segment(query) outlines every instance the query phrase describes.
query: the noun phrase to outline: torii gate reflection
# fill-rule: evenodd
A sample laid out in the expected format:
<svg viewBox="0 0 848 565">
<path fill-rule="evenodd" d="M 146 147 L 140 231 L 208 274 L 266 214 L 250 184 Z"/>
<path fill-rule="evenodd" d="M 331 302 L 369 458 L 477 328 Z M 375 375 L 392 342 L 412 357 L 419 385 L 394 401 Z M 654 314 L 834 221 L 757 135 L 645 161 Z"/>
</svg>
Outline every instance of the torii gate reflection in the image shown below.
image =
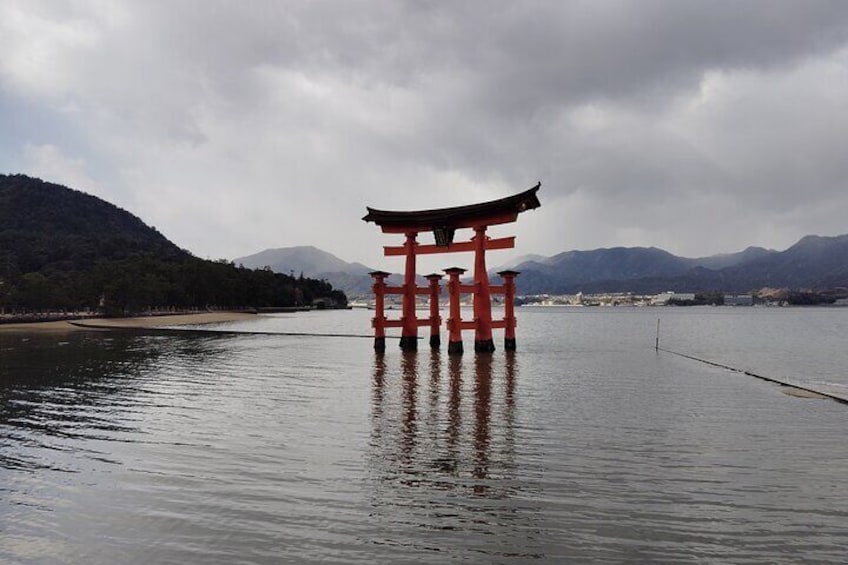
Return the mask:
<svg viewBox="0 0 848 565">
<path fill-rule="evenodd" d="M 421 481 L 438 481 L 445 488 L 470 488 L 477 495 L 501 497 L 505 494 L 498 490 L 504 479 L 515 473 L 515 396 L 518 365 L 514 352 L 507 351 L 503 359 L 477 355 L 470 363 L 457 356 L 442 357 L 434 350 L 428 358 L 413 352 L 404 352 L 397 365 L 389 364 L 385 356 L 379 354 L 374 357 L 372 389 L 372 466 L 378 476 L 389 475 L 398 477 L 405 486 L 422 486 Z M 462 479 L 470 476 L 475 480 L 470 485 Z M 446 367 L 448 383 L 442 382 Z"/>
<path fill-rule="evenodd" d="M 383 253 L 387 256 L 405 256 L 404 284 L 396 287 L 385 284 L 389 273 L 378 271 L 370 273 L 374 280 L 375 314 L 373 321 L 375 332 L 374 347 L 376 351 L 385 351 L 385 328 L 401 327 L 400 347 L 405 351 L 417 350 L 418 326 L 429 326 L 431 330 L 430 344 L 433 349 L 440 346 L 439 328 L 440 322 L 438 300 L 442 275 L 436 274 L 427 275 L 429 286 L 416 287 L 416 255 L 458 252 L 474 252 L 474 282 L 470 285 L 462 285 L 458 277 L 466 271 L 455 267 L 444 270 L 450 276 L 447 287 L 450 301 L 450 316 L 447 322 L 450 354 L 461 354 L 463 350 L 461 330 L 475 329 L 475 352 L 494 352 L 493 329 L 501 328 L 505 330 L 504 346 L 505 350 L 515 350 L 514 281 L 519 272 L 502 270 L 503 285 L 490 286 L 486 266 L 485 254 L 486 250 L 514 248 L 515 236 L 493 239 L 485 235 L 488 226 L 515 222 L 519 213 L 541 206 L 537 196 L 541 183 L 534 187 L 521 193 L 498 200 L 458 207 L 418 211 L 386 211 L 367 208 L 368 213 L 362 220 L 378 224 L 384 233 L 403 234 L 406 242 L 401 246 L 386 246 Z M 402 316 L 400 320 L 386 320 L 384 298 L 386 294 L 402 294 Z M 474 321 L 462 321 L 460 315 L 460 293 L 473 293 Z M 491 294 L 505 294 L 505 316 L 503 320 L 492 320 Z M 418 320 L 416 316 L 416 295 L 429 295 L 430 318 Z M 475 234 L 469 241 L 453 242 L 456 229 L 472 228 Z M 419 232 L 434 232 L 435 244 L 420 245 L 416 240 Z"/>
</svg>

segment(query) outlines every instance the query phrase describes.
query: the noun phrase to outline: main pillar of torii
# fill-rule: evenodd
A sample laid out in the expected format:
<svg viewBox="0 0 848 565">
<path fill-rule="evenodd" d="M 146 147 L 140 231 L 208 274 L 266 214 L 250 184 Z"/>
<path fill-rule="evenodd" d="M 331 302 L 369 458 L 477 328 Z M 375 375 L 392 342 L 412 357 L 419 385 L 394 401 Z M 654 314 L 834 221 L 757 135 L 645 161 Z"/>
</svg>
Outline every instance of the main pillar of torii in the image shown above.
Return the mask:
<svg viewBox="0 0 848 565">
<path fill-rule="evenodd" d="M 507 328 L 506 348 L 515 348 L 514 319 L 492 322 L 491 297 L 492 292 L 504 293 L 509 300 L 514 299 L 514 289 L 511 284 L 517 272 L 510 275 L 508 292 L 504 287 L 490 287 L 486 267 L 485 252 L 489 250 L 514 248 L 515 236 L 493 239 L 485 234 L 489 226 L 514 222 L 520 213 L 540 206 L 537 194 L 541 183 L 521 193 L 497 200 L 457 207 L 415 211 L 386 211 L 367 208 L 368 213 L 362 220 L 376 223 L 384 233 L 403 235 L 405 239 L 404 245 L 383 247 L 385 256 L 405 256 L 404 284 L 399 287 L 387 287 L 384 282 L 386 273 L 375 272 L 375 295 L 381 306 L 384 294 L 402 294 L 402 320 L 386 320 L 381 311 L 375 319 L 375 349 L 382 350 L 385 340 L 384 329 L 390 327 L 401 327 L 400 347 L 405 350 L 417 350 L 417 328 L 421 325 L 432 326 L 439 324 L 431 309 L 431 319 L 418 320 L 416 314 L 416 295 L 426 294 L 437 301 L 439 292 L 434 291 L 432 278 L 430 287 L 417 287 L 415 281 L 417 255 L 459 252 L 474 252 L 474 285 L 463 285 L 457 292 L 473 292 L 475 321 L 448 320 L 448 327 L 457 330 L 474 328 L 475 332 L 475 352 L 494 351 L 492 328 Z M 454 242 L 455 231 L 468 228 L 474 230 L 474 236 L 468 241 Z M 416 237 L 423 232 L 433 232 L 435 244 L 419 244 Z M 431 337 L 431 344 L 438 346 L 439 340 Z M 511 314 L 511 303 L 506 310 Z"/>
</svg>

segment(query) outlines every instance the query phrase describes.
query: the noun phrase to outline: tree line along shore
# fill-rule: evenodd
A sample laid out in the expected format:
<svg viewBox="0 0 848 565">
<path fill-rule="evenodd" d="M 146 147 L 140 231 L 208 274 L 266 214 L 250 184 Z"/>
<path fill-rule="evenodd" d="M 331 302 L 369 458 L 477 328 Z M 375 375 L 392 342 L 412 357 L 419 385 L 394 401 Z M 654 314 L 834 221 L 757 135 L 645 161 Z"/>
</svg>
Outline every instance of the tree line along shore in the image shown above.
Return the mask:
<svg viewBox="0 0 848 565">
<path fill-rule="evenodd" d="M 201 259 L 182 249 L 134 215 L 94 196 L 23 175 L 0 175 L 0 317 L 18 316 L 47 319 L 66 316 L 70 313 L 90 313 L 97 316 L 118 317 L 161 311 L 181 312 L 315 306 L 320 307 L 338 307 L 346 305 L 347 297 L 326 281 L 272 272 L 271 268 L 249 269 L 226 260 Z"/>
</svg>

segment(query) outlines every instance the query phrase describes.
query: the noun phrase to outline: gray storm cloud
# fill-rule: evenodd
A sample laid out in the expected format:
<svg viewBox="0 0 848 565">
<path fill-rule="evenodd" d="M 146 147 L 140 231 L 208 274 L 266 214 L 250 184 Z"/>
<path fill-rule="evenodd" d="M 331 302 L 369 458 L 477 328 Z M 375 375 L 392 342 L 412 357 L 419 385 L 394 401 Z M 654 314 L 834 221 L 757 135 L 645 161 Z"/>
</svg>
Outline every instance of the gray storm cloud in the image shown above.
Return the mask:
<svg viewBox="0 0 848 565">
<path fill-rule="evenodd" d="M 543 180 L 542 208 L 516 226 L 521 252 L 554 253 L 567 249 L 619 245 L 655 245 L 691 255 L 731 251 L 752 244 L 780 247 L 807 233 L 848 233 L 845 148 L 848 144 L 848 6 L 843 2 L 283 2 L 4 2 L 0 4 L 0 122 L 16 125 L 0 129 L 0 168 L 73 184 L 129 209 L 200 256 L 233 257 L 276 246 L 313 244 L 346 258 L 380 266 L 383 237 L 359 220 L 366 204 L 387 208 L 434 207 L 499 197 Z"/>
</svg>

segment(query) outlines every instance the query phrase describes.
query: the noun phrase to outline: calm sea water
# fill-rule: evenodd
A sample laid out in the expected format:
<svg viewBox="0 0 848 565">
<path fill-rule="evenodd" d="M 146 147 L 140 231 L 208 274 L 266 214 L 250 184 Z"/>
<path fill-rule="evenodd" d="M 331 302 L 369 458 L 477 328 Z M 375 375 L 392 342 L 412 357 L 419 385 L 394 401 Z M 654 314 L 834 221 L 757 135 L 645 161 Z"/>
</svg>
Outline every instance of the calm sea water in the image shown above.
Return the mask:
<svg viewBox="0 0 848 565">
<path fill-rule="evenodd" d="M 424 349 L 404 355 L 392 343 L 383 357 L 373 354 L 370 339 L 248 335 L 136 335 L 111 332 L 38 335 L 0 334 L 0 563 L 270 563 L 289 562 L 446 563 L 594 562 L 599 563 L 846 563 L 848 541 L 848 406 L 833 401 L 793 398 L 776 385 L 654 350 L 657 317 L 661 317 L 662 346 L 769 376 L 848 389 L 848 309 L 661 308 L 657 309 L 541 309 L 519 308 L 518 353 L 453 358 Z M 368 333 L 368 311 L 337 311 L 274 316 L 221 327 L 240 331 Z"/>
</svg>

